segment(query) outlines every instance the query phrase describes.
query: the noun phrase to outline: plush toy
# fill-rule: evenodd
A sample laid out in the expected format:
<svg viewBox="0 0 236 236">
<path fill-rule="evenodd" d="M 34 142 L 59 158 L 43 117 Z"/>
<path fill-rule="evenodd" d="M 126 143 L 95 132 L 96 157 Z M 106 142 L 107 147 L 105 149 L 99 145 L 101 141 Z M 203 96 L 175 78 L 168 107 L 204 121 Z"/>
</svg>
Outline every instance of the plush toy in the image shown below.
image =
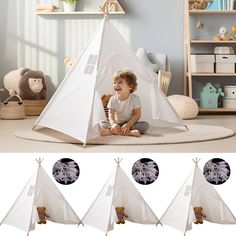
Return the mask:
<svg viewBox="0 0 236 236">
<path fill-rule="evenodd" d="M 189 6 L 190 10 L 203 10 L 207 8 L 208 4 L 206 0 L 196 0 L 194 1 L 190 1 L 190 2 Z"/>
<path fill-rule="evenodd" d="M 103 105 L 104 108 L 106 108 L 110 99 L 110 98 L 113 96 L 109 94 L 109 95 L 104 94 L 101 98 Z"/>
<path fill-rule="evenodd" d="M 66 69 L 69 71 L 72 67 L 75 62 L 75 59 L 73 58 L 68 57 L 64 59 L 64 64 L 66 65 Z"/>
<path fill-rule="evenodd" d="M 117 219 L 118 219 L 116 223 L 117 224 L 125 224 L 125 218 L 128 218 L 128 214 L 127 216 L 124 211 L 124 207 L 116 207 L 115 210 L 116 208 Z"/>
<path fill-rule="evenodd" d="M 214 41 L 229 41 L 230 39 L 230 37 L 228 35 L 228 31 L 226 27 L 225 26 L 221 26 L 219 30 L 219 31 L 218 35 L 213 38 Z"/>
<path fill-rule="evenodd" d="M 46 218 L 49 218 L 49 215 L 46 214 L 46 207 L 37 207 L 38 217 L 39 215 L 39 220 L 38 224 L 46 224 L 47 223 Z"/>
<path fill-rule="evenodd" d="M 196 219 L 197 220 L 193 223 L 198 224 L 203 224 L 203 218 L 207 218 L 205 217 L 207 216 L 202 213 L 203 209 L 202 207 L 194 207 L 194 211 Z"/>
<path fill-rule="evenodd" d="M 9 91 L 9 94 L 12 95 L 16 94 L 20 96 L 23 100 L 43 100 L 46 98 L 47 88 L 43 72 L 36 70 L 31 70 L 27 68 L 23 68 L 16 70 L 12 71 L 5 75 L 4 80 L 4 84 L 5 88 Z"/>
</svg>

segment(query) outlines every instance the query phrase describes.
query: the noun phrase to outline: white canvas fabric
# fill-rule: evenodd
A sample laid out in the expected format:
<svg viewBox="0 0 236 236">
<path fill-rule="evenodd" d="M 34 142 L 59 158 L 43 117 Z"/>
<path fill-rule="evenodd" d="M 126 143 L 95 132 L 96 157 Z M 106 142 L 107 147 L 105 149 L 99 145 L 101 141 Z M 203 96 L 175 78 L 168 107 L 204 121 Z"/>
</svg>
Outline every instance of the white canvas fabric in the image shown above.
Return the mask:
<svg viewBox="0 0 236 236">
<path fill-rule="evenodd" d="M 32 231 L 35 227 L 35 223 L 39 221 L 39 219 L 37 211 L 37 207 L 46 207 L 46 212 L 49 216 L 48 220 L 56 223 L 69 224 L 79 224 L 80 220 L 76 214 L 67 202 L 61 193 L 54 184 L 43 168 L 39 165 L 38 169 L 31 178 L 5 217 L 2 221 L 2 223 L 12 225 L 21 229 L 27 232 Z"/>
<path fill-rule="evenodd" d="M 168 225 L 181 231 L 185 233 L 187 231 L 191 229 L 192 223 L 196 220 L 193 208 L 199 206 L 203 208 L 203 212 L 206 217 L 204 220 L 214 223 L 223 224 L 236 224 L 236 219 L 230 210 L 221 198 L 218 193 L 211 184 L 207 182 L 202 173 L 199 167 L 197 165 L 188 177 L 166 211 L 161 218 L 160 221 L 164 224 Z"/>
<path fill-rule="evenodd" d="M 163 93 L 159 89 L 155 81 L 156 75 L 147 69 L 141 64 L 136 56 L 131 50 L 120 34 L 105 16 L 81 55 L 76 61 L 73 67 L 62 82 L 35 124 L 34 130 L 40 130 L 40 128 L 47 127 L 64 133 L 85 143 L 89 140 L 98 136 L 99 132 L 98 123 L 105 119 L 105 115 L 101 100 L 102 94 L 113 94 L 112 81 L 112 76 L 117 70 L 126 69 L 130 69 L 137 75 L 138 81 L 138 88 L 135 93 L 140 97 L 142 106 L 142 120 L 148 121 L 152 125 L 168 126 L 174 126 L 183 125 L 181 120 Z"/>
<path fill-rule="evenodd" d="M 86 214 L 85 215 L 82 220 L 84 224 L 88 224 L 97 228 L 103 231 L 108 232 L 114 228 L 114 224 L 117 220 L 117 217 L 115 209 L 117 207 L 125 207 L 125 212 L 128 216 L 127 220 L 135 223 L 146 224 L 157 224 L 159 221 L 157 217 L 145 201 L 128 177 L 124 172 L 118 164 L 115 172 L 111 176 L 106 183 Z"/>
</svg>

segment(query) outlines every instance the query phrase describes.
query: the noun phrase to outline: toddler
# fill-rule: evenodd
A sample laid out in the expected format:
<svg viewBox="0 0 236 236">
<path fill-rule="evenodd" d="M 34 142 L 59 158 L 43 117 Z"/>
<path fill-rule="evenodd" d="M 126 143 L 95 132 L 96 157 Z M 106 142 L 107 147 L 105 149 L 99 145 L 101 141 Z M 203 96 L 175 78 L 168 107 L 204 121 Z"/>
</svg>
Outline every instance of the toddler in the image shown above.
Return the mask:
<svg viewBox="0 0 236 236">
<path fill-rule="evenodd" d="M 126 70 L 122 70 L 116 72 L 113 76 L 113 86 L 115 93 L 110 99 L 107 106 L 109 110 L 108 115 L 109 122 L 107 121 L 100 121 L 100 136 L 115 135 L 126 135 L 139 137 L 140 135 L 145 133 L 148 129 L 149 125 L 146 121 L 139 121 L 141 114 L 141 103 L 139 97 L 135 94 L 133 94 L 137 87 L 137 80 L 136 76 L 132 71 Z"/>
</svg>

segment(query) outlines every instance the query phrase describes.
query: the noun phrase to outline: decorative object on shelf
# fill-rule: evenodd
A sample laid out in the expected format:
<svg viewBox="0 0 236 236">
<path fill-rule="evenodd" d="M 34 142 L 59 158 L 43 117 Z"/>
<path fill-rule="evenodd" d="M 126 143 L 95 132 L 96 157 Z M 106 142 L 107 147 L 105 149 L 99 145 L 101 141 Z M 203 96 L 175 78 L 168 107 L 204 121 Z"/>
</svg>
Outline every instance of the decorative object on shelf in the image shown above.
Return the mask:
<svg viewBox="0 0 236 236">
<path fill-rule="evenodd" d="M 106 0 L 100 8 L 100 11 L 102 11 L 106 13 L 113 12 L 124 12 L 124 11 L 120 4 L 117 0 Z"/>
<path fill-rule="evenodd" d="M 225 108 L 236 109 L 236 86 L 226 86 L 224 87 L 225 97 L 223 99 L 223 107 Z"/>
<path fill-rule="evenodd" d="M 204 24 L 204 22 L 199 19 L 196 24 L 196 28 L 201 29 L 203 28 Z"/>
<path fill-rule="evenodd" d="M 36 70 L 31 70 L 27 68 L 22 68 L 20 69 L 14 70 L 5 75 L 4 80 L 4 85 L 7 90 L 8 90 L 10 95 L 14 95 L 15 94 L 20 96 L 24 102 L 26 111 L 26 115 L 39 115 L 44 108 L 46 104 L 46 100 L 47 88 L 43 72 Z"/>
<path fill-rule="evenodd" d="M 25 117 L 25 108 L 22 99 L 17 95 L 12 95 L 6 99 L 2 104 L 1 109 L 1 119 L 8 120 L 13 120 L 24 119 Z M 16 98 L 18 100 L 16 101 L 8 101 L 12 99 L 12 98 Z"/>
<path fill-rule="evenodd" d="M 223 10 L 222 5 L 222 0 L 212 0 L 214 1 L 209 1 L 209 3 L 207 9 L 208 10 Z"/>
<path fill-rule="evenodd" d="M 74 12 L 76 8 L 76 3 L 79 1 L 77 0 L 59 0 L 63 2 L 63 8 L 64 12 Z"/>
<path fill-rule="evenodd" d="M 230 39 L 232 40 L 236 40 L 236 26 L 232 26 L 230 32 Z"/>
<path fill-rule="evenodd" d="M 220 54 L 220 55 L 224 54 L 231 55 L 229 54 L 234 54 L 234 50 L 233 47 L 227 46 L 218 46 L 214 47 L 214 54 Z"/>
<path fill-rule="evenodd" d="M 221 26 L 219 30 L 219 31 L 218 35 L 213 37 L 213 40 L 216 41 L 229 41 L 230 39 L 229 35 L 228 30 L 225 26 Z"/>
<path fill-rule="evenodd" d="M 198 106 L 196 102 L 193 98 L 187 96 L 181 95 L 179 95 L 175 94 L 177 95 L 172 95 L 167 97 L 169 101 L 180 117 L 184 120 L 189 119 L 193 119 L 197 117 L 199 110 Z"/>
<path fill-rule="evenodd" d="M 40 13 L 41 12 L 59 12 L 60 10 L 59 8 L 53 5 L 37 5 L 36 8 L 36 12 Z"/>
<path fill-rule="evenodd" d="M 205 0 L 190 0 L 189 3 L 189 9 L 192 10 L 203 10 L 207 8 L 208 4 L 209 3 Z"/>
<path fill-rule="evenodd" d="M 213 86 L 212 83 L 208 82 L 203 88 L 200 94 L 200 107 L 205 108 L 218 108 L 218 100 L 219 96 L 224 96 L 224 93 L 221 88 L 218 88 L 218 89 Z"/>
</svg>

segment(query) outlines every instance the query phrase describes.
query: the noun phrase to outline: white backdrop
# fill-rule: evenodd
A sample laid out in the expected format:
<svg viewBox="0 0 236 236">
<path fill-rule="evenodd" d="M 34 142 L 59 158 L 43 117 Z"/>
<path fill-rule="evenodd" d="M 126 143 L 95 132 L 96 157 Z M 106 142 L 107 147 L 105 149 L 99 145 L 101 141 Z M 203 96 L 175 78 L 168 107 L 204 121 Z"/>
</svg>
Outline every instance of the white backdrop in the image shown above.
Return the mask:
<svg viewBox="0 0 236 236">
<path fill-rule="evenodd" d="M 101 188 L 116 166 L 114 158 L 123 158 L 121 166 L 141 193 L 158 217 L 162 215 L 177 192 L 185 179 L 194 166 L 192 159 L 196 157 L 201 158 L 199 165 L 201 169 L 208 160 L 214 158 L 221 158 L 225 160 L 230 164 L 231 170 L 231 175 L 228 181 L 222 185 L 214 186 L 220 194 L 235 216 L 236 214 L 236 163 L 235 154 L 196 154 L 192 153 L 186 154 L 163 154 L 159 153 L 145 154 L 141 153 L 131 154 L 124 153 L 114 154 L 42 154 L 0 154 L 0 184 L 1 188 L 0 201 L 0 221 L 4 217 L 7 212 L 34 171 L 37 167 L 36 158 L 40 157 L 44 158 L 42 165 L 46 171 L 53 180 L 80 218 L 82 218 Z M 71 236 L 80 235 L 82 236 L 97 235 L 95 236 L 106 235 L 102 232 L 90 226 L 61 225 L 49 222 L 45 225 L 36 225 L 36 230 L 30 233 L 31 236 L 52 235 L 63 236 L 67 234 Z M 126 221 L 126 225 L 115 225 L 115 229 L 108 234 L 112 236 L 125 235 L 134 235 L 138 236 L 145 235 L 161 235 L 181 236 L 181 232 L 166 226 L 142 225 L 134 224 Z M 53 164 L 60 158 L 70 158 L 75 160 L 78 164 L 80 168 L 80 175 L 78 179 L 74 184 L 65 186 L 57 183 L 53 178 L 51 173 Z M 158 164 L 160 173 L 158 178 L 153 184 L 144 186 L 137 183 L 133 180 L 131 173 L 131 169 L 134 162 L 141 158 L 151 158 Z M 193 229 L 186 234 L 193 236 L 214 234 L 214 236 L 231 235 L 235 235 L 236 229 L 236 225 L 217 225 L 206 222 L 202 225 L 193 225 Z M 7 236 L 22 236 L 27 234 L 16 228 L 3 224 L 0 228 L 0 235 Z"/>
</svg>

